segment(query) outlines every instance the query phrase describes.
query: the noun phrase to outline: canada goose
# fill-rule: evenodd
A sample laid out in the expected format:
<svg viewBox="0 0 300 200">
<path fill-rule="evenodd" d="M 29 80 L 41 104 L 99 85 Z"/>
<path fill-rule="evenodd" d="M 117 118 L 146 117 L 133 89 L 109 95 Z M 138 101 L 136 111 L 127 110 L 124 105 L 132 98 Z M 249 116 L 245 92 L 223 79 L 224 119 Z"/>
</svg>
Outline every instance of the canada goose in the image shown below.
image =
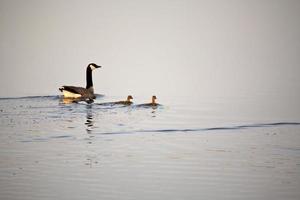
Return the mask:
<svg viewBox="0 0 300 200">
<path fill-rule="evenodd" d="M 156 100 L 157 98 L 154 94 L 151 99 L 151 103 L 141 104 L 137 105 L 137 107 L 153 107 L 161 105 L 161 104 L 156 103 Z"/>
<path fill-rule="evenodd" d="M 130 105 L 134 102 L 129 101 L 133 99 L 134 98 L 130 95 L 128 95 L 127 100 L 123 101 L 114 102 L 114 104 L 119 104 Z"/>
<path fill-rule="evenodd" d="M 86 88 L 73 86 L 62 86 L 59 90 L 64 93 L 63 94 L 64 98 L 82 98 L 95 99 L 96 97 L 94 94 L 93 84 L 92 77 L 92 71 L 98 68 L 101 68 L 101 66 L 99 66 L 94 63 L 91 63 L 87 66 L 86 71 Z"/>
<path fill-rule="evenodd" d="M 99 105 L 105 106 L 109 105 L 111 106 L 121 104 L 126 105 L 130 105 L 134 102 L 129 101 L 133 99 L 134 98 L 130 95 L 128 95 L 127 99 L 124 101 L 110 102 L 100 103 L 96 104 Z"/>
</svg>

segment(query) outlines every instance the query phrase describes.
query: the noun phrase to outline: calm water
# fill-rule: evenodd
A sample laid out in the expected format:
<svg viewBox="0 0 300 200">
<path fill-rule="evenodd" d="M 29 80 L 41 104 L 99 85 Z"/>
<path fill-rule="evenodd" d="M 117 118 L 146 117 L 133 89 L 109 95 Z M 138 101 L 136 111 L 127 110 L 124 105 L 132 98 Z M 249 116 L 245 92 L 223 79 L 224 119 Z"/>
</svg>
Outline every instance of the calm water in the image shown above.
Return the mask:
<svg viewBox="0 0 300 200">
<path fill-rule="evenodd" d="M 273 104 L 246 98 L 232 99 L 215 98 L 197 99 L 178 97 L 157 99 L 164 105 L 155 109 L 117 106 L 101 106 L 97 103 L 124 99 L 124 97 L 99 96 L 92 105 L 85 102 L 66 104 L 57 96 L 40 96 L 36 97 L 12 98 L 0 98 L 0 199 L 169 199 L 300 199 L 300 114 L 296 108 L 288 111 L 276 99 L 272 100 Z M 135 97 L 135 102 L 145 103 L 150 97 Z"/>
</svg>

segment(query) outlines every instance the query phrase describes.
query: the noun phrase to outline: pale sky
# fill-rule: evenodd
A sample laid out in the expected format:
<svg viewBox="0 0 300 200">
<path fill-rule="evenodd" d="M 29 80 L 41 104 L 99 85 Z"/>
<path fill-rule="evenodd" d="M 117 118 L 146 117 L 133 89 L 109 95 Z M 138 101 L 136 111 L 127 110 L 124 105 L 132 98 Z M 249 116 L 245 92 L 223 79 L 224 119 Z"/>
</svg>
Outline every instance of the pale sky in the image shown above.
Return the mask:
<svg viewBox="0 0 300 200">
<path fill-rule="evenodd" d="M 93 76 L 95 92 L 108 95 L 179 95 L 231 95 L 246 93 L 252 96 L 258 92 L 280 94 L 288 99 L 300 100 L 300 1 L 296 0 L 194 0 L 118 0 L 83 0 L 79 1 L 33 0 L 0 0 L 0 97 L 38 95 L 59 95 L 58 87 L 65 85 L 85 86 L 85 69 L 88 63 L 94 62 L 104 67 L 95 71 Z"/>
</svg>

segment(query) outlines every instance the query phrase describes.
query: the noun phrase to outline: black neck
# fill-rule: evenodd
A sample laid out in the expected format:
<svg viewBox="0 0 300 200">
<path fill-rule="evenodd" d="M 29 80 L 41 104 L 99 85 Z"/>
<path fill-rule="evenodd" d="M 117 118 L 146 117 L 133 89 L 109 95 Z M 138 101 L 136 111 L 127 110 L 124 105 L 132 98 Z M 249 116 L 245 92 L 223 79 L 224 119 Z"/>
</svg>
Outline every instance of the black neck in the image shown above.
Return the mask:
<svg viewBox="0 0 300 200">
<path fill-rule="evenodd" d="M 91 88 L 89 87 L 93 87 L 92 75 L 92 71 L 90 67 L 87 67 L 86 74 L 86 89 Z"/>
</svg>

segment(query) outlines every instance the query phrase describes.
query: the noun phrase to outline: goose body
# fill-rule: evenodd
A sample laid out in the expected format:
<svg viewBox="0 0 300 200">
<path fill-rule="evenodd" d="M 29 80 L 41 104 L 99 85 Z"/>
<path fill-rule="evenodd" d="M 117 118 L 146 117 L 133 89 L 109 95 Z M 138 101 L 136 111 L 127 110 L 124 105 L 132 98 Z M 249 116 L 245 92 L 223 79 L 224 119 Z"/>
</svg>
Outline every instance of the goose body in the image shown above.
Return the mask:
<svg viewBox="0 0 300 200">
<path fill-rule="evenodd" d="M 94 93 L 92 77 L 92 71 L 96 69 L 102 67 L 92 63 L 91 63 L 87 66 L 86 73 L 86 88 L 74 86 L 62 86 L 62 87 L 58 89 L 63 93 L 63 97 L 66 98 L 83 98 L 94 99 L 96 98 Z"/>
</svg>

